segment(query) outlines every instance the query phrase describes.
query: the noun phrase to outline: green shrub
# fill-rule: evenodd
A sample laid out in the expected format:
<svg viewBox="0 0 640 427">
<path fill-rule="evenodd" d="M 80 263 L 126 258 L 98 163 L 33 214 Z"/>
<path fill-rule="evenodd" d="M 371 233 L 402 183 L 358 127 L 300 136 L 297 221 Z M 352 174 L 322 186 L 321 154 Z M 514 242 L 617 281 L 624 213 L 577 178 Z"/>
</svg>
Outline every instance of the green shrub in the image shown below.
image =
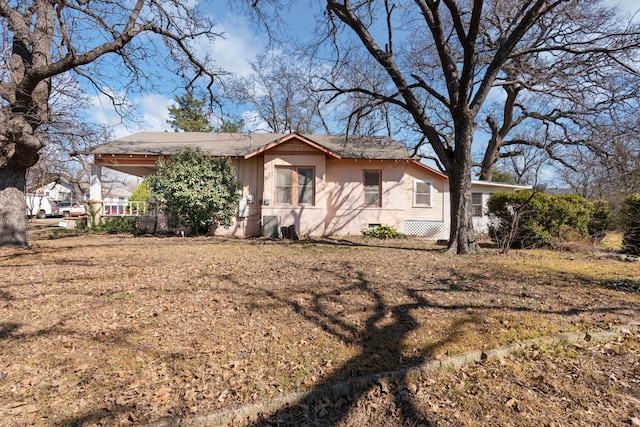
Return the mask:
<svg viewBox="0 0 640 427">
<path fill-rule="evenodd" d="M 116 234 L 121 233 L 138 234 L 137 219 L 136 217 L 112 217 L 110 218 L 103 218 L 101 223 L 92 228 L 92 231 L 100 233 Z"/>
<path fill-rule="evenodd" d="M 529 191 L 522 191 L 514 193 L 496 193 L 491 195 L 487 203 L 488 213 L 492 218 L 489 228 L 489 237 L 501 247 L 516 248 L 538 246 L 548 241 L 550 237 L 548 233 L 540 223 L 538 212 L 547 210 L 548 199 L 544 195 L 538 196 Z"/>
<path fill-rule="evenodd" d="M 594 209 L 593 204 L 582 197 L 577 195 L 570 195 L 554 196 L 542 193 L 535 193 L 531 191 L 522 191 L 514 193 L 495 193 L 489 198 L 488 205 L 489 215 L 493 217 L 489 229 L 489 236 L 502 247 L 524 248 L 529 247 L 541 247 L 550 246 L 557 242 L 562 241 L 581 239 L 588 234 L 588 227 L 592 213 Z"/>
<path fill-rule="evenodd" d="M 377 226 L 367 227 L 360 232 L 365 236 L 381 239 L 406 239 L 407 237 L 405 234 L 401 233 L 391 226 L 381 225 L 375 225 Z"/>
<path fill-rule="evenodd" d="M 591 237 L 600 240 L 604 238 L 608 229 L 612 226 L 612 215 L 609 202 L 605 200 L 597 200 L 593 202 L 593 211 L 588 226 L 588 232 Z"/>
<path fill-rule="evenodd" d="M 640 194 L 632 194 L 624 199 L 622 208 L 621 209 L 621 218 L 623 225 L 623 251 L 630 253 L 640 255 Z"/>
<path fill-rule="evenodd" d="M 138 214 L 146 215 L 149 213 L 150 199 L 150 190 L 146 180 L 143 180 L 136 188 L 129 197 L 130 202 L 145 202 L 144 208 L 142 208 L 142 212 L 138 212 Z M 131 204 L 132 209 L 137 204 Z"/>
<path fill-rule="evenodd" d="M 547 219 L 547 228 L 553 237 L 562 240 L 573 240 L 580 239 L 588 235 L 588 226 L 594 209 L 593 204 L 581 196 L 573 194 L 568 195 L 550 196 L 550 200 L 549 209 L 545 216 Z"/>
<path fill-rule="evenodd" d="M 181 226 L 191 227 L 195 234 L 202 234 L 210 232 L 218 226 L 230 227 L 237 212 L 242 188 L 237 179 L 236 172 L 228 158 L 218 158 L 198 150 L 194 151 L 187 149 L 176 154 L 167 159 L 158 159 L 156 173 L 146 178 L 147 184 L 152 190 L 158 206 L 162 208 L 166 216 L 169 227 L 174 228 Z"/>
</svg>

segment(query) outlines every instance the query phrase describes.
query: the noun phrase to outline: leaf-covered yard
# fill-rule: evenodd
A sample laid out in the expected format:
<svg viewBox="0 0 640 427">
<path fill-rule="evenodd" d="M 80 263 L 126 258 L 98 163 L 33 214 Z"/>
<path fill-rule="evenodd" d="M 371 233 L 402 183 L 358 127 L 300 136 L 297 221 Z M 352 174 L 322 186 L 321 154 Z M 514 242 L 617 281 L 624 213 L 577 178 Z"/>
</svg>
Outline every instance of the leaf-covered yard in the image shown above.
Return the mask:
<svg viewBox="0 0 640 427">
<path fill-rule="evenodd" d="M 390 242 L 362 239 L 286 242 L 208 238 L 168 238 L 89 235 L 59 238 L 35 237 L 30 249 L 0 249 L 0 381 L 0 425 L 144 425 L 177 417 L 193 419 L 221 410 L 265 402 L 296 391 L 317 389 L 327 384 L 400 369 L 476 349 L 486 349 L 564 331 L 598 331 L 640 320 L 640 266 L 613 257 L 542 251 L 512 251 L 507 258 L 489 250 L 473 256 L 453 257 L 440 254 L 442 247 L 417 239 Z M 433 374 L 431 378 L 406 378 L 398 384 L 373 384 L 348 396 L 305 402 L 255 417 L 236 418 L 235 425 L 485 425 L 554 425 L 640 423 L 640 343 L 633 329 L 611 343 L 592 342 L 529 350 L 500 361 L 485 361 Z"/>
</svg>

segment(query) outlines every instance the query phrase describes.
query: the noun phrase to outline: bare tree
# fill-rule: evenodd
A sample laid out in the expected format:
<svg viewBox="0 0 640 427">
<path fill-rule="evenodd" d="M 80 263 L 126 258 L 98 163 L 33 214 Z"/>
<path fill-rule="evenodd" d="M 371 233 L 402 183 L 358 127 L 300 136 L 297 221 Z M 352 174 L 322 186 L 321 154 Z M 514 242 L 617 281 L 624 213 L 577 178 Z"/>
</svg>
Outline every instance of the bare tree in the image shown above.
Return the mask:
<svg viewBox="0 0 640 427">
<path fill-rule="evenodd" d="M 2 29 L 3 55 L 0 59 L 0 133 L 0 244 L 20 246 L 28 245 L 25 215 L 24 191 L 28 169 L 37 163 L 40 153 L 47 142 L 46 133 L 51 120 L 50 99 L 52 95 L 52 78 L 71 72 L 90 83 L 100 92 L 107 95 L 115 93 L 113 86 L 124 79 L 123 87 L 148 83 L 148 69 L 141 67 L 142 63 L 154 58 L 185 77 L 192 83 L 198 78 L 206 76 L 210 85 L 216 76 L 206 57 L 200 60 L 194 53 L 199 42 L 212 40 L 215 36 L 212 23 L 197 16 L 188 3 L 175 0 L 139 0 L 127 2 L 72 0 L 68 1 L 48 0 L 30 0 L 26 1 L 0 0 L 0 24 Z M 113 105 L 119 105 L 119 101 L 112 96 Z M 159 45 L 165 45 L 165 51 L 161 53 Z"/>
<path fill-rule="evenodd" d="M 598 12 L 598 0 L 585 0 L 569 2 L 558 0 L 480 0 L 458 1 L 453 0 L 375 1 L 326 0 L 326 39 L 336 51 L 336 63 L 345 69 L 358 60 L 363 50 L 384 73 L 386 85 L 334 87 L 336 91 L 348 95 L 356 93 L 369 99 L 372 105 L 385 103 L 409 116 L 420 137 L 414 148 L 418 152 L 423 144 L 430 144 L 439 163 L 449 178 L 451 207 L 451 229 L 448 251 L 462 254 L 474 251 L 476 247 L 471 211 L 471 188 L 472 148 L 482 110 L 495 87 L 508 85 L 511 77 L 508 69 L 518 60 L 534 69 L 562 67 L 566 64 L 556 63 L 558 52 L 587 55 L 603 49 L 615 41 L 638 35 L 634 29 L 607 26 L 605 35 L 597 30 L 597 26 L 576 29 L 571 19 L 572 10 L 581 10 L 585 15 Z M 606 53 L 623 66 L 629 63 L 624 51 L 617 55 L 617 47 Z M 252 4 L 257 8 L 280 3 L 276 0 L 263 0 Z M 571 71 L 559 76 L 571 80 Z M 581 90 L 579 82 L 575 80 L 575 88 Z"/>
<path fill-rule="evenodd" d="M 628 102 L 637 99 L 640 71 L 632 66 L 638 61 L 638 25 L 622 26 L 623 18 L 617 8 L 596 7 L 598 2 L 575 2 L 544 18 L 527 35 L 521 45 L 503 67 L 503 75 L 494 83 L 503 90 L 502 98 L 493 110 L 486 114 L 487 133 L 491 134 L 480 167 L 479 179 L 490 180 L 493 167 L 500 158 L 519 156 L 519 151 L 527 145 L 542 152 L 545 156 L 570 168 L 572 164 L 565 161 L 565 147 L 591 144 L 590 140 L 584 138 L 584 128 L 593 128 L 602 114 L 611 114 Z M 484 36 L 488 47 L 493 50 L 500 41 L 500 36 Z M 501 13 L 496 13 L 488 18 L 496 21 L 492 26 L 497 27 L 503 18 Z M 526 138 L 526 134 L 535 135 L 533 139 Z"/>
<path fill-rule="evenodd" d="M 512 179 L 511 183 L 525 185 L 540 181 L 539 174 L 545 166 L 551 166 L 554 159 L 559 158 L 560 163 L 571 168 L 571 164 L 566 161 L 566 150 L 557 147 L 556 142 L 545 139 L 544 129 L 529 126 L 515 131 L 510 140 L 504 142 L 504 147 L 509 150 L 502 152 L 487 174 L 481 166 L 483 162 L 479 162 L 473 166 L 480 167 L 479 180 L 488 180 L 501 181 L 496 178 L 496 171 L 508 174 Z"/>
<path fill-rule="evenodd" d="M 227 96 L 234 101 L 248 103 L 257 113 L 259 119 L 265 122 L 269 131 L 279 133 L 295 132 L 310 133 L 321 130 L 327 133 L 332 133 L 321 112 L 320 106 L 323 102 L 320 95 L 312 90 L 311 75 L 303 60 L 297 61 L 291 60 L 291 55 L 282 55 L 272 52 L 258 56 L 251 64 L 252 72 L 249 76 L 233 78 L 227 89 Z"/>
<path fill-rule="evenodd" d="M 591 144 L 573 150 L 567 157 L 574 167 L 560 168 L 560 177 L 564 184 L 573 192 L 591 200 L 603 199 L 608 201 L 615 210 L 620 207 L 624 198 L 632 193 L 640 193 L 640 137 L 637 131 L 637 125 L 639 117 L 637 106 L 633 106 L 633 111 L 624 113 L 622 117 L 613 114 L 608 117 L 608 125 L 599 124 L 590 135 Z"/>
</svg>

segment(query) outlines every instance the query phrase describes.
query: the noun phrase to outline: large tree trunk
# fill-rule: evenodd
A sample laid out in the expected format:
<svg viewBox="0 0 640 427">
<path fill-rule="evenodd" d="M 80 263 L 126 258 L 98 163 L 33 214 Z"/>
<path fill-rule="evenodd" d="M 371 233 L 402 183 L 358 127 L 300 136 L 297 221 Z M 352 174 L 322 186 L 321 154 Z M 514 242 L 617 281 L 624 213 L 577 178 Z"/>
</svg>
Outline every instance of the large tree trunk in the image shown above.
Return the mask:
<svg viewBox="0 0 640 427">
<path fill-rule="evenodd" d="M 2 167 L 0 170 L 0 246 L 28 246 L 29 244 L 27 229 L 27 220 L 26 211 L 27 207 L 24 194 L 26 183 L 26 171 L 9 167 Z"/>
<path fill-rule="evenodd" d="M 39 151 L 43 146 L 43 142 L 35 134 L 38 124 L 33 124 L 32 116 L 18 113 L 14 114 L 5 109 L 0 111 L 0 122 L 8 124 L 0 135 L 0 246 L 29 246 L 27 227 L 27 207 L 25 196 L 27 170 L 38 162 L 39 156 Z M 10 117 L 9 121 L 4 119 Z"/>
<path fill-rule="evenodd" d="M 10 64 L 11 81 L 5 84 L 3 98 L 10 101 L 0 109 L 0 246 L 29 246 L 28 240 L 25 193 L 27 170 L 38 162 L 40 150 L 44 147 L 44 141 L 36 134 L 39 128 L 50 121 L 50 112 L 48 102 L 51 91 L 51 79 L 31 72 L 35 69 L 46 67 L 50 61 L 50 43 L 53 32 L 52 28 L 55 17 L 53 12 L 54 2 L 36 2 L 37 16 L 34 28 L 35 33 L 33 42 L 14 36 Z"/>
<path fill-rule="evenodd" d="M 451 226 L 448 251 L 449 253 L 464 254 L 468 254 L 476 251 L 475 232 L 473 226 L 473 220 L 471 206 L 471 188 L 470 169 L 463 172 L 455 171 L 449 175 L 451 212 Z"/>
<path fill-rule="evenodd" d="M 448 170 L 451 213 L 451 224 L 448 253 L 467 254 L 477 251 L 477 246 L 475 240 L 475 234 L 473 226 L 472 207 L 471 184 L 471 145 L 473 137 L 474 126 L 470 124 L 466 126 L 460 126 L 456 128 L 456 148 L 453 161 L 449 172 Z"/>
</svg>

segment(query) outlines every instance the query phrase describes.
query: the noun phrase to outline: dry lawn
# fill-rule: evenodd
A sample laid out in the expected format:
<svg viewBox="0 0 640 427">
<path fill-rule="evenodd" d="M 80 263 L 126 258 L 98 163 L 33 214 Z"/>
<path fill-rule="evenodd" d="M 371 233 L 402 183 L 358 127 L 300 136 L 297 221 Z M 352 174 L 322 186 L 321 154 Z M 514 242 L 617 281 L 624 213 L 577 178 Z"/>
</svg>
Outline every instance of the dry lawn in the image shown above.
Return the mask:
<svg viewBox="0 0 640 427">
<path fill-rule="evenodd" d="M 454 257 L 442 255 L 442 248 L 424 240 L 380 241 L 362 239 L 285 242 L 207 238 L 168 238 L 89 235 L 53 238 L 45 234 L 34 238 L 30 249 L 0 249 L 0 378 L 0 426 L 141 425 L 179 417 L 203 416 L 224 409 L 263 402 L 296 391 L 314 389 L 340 381 L 404 368 L 475 349 L 486 349 L 564 331 L 596 331 L 640 320 L 640 264 L 619 261 L 614 257 L 542 251 L 514 251 L 505 257 L 488 249 L 474 256 Z M 345 397 L 305 401 L 272 414 L 235 420 L 234 425 L 558 425 L 640 425 L 640 340 L 632 330 L 615 342 L 537 348 L 499 361 L 486 361 L 424 379 L 407 377 L 398 383 L 372 385 Z"/>
</svg>

